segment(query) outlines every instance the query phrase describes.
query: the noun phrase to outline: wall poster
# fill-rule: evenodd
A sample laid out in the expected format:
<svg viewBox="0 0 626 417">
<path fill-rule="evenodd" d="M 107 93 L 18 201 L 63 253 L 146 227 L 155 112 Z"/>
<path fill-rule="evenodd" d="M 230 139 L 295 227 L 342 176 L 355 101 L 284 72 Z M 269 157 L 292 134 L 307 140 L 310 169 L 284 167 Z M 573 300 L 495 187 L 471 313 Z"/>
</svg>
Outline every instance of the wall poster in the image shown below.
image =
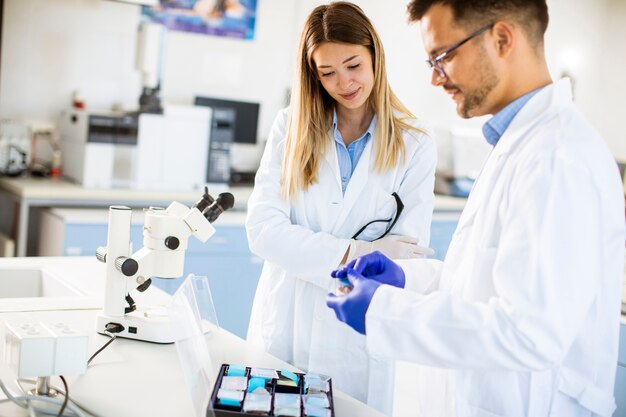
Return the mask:
<svg viewBox="0 0 626 417">
<path fill-rule="evenodd" d="M 142 6 L 142 16 L 155 23 L 160 23 L 171 30 L 180 31 L 250 40 L 254 39 L 254 33 L 256 17 L 257 0 L 160 0 L 158 6 Z"/>
</svg>

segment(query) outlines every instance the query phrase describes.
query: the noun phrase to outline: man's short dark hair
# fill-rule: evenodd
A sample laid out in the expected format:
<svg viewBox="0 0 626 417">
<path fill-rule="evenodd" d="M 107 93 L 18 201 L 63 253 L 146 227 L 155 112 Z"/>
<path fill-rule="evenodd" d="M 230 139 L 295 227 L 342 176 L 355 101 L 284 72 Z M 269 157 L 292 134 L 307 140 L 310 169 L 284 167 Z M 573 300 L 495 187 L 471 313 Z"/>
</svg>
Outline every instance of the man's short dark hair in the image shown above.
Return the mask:
<svg viewBox="0 0 626 417">
<path fill-rule="evenodd" d="M 536 46 L 543 44 L 543 39 L 549 20 L 546 0 L 411 0 L 407 7 L 409 16 L 409 21 L 413 22 L 421 20 L 431 7 L 435 5 L 449 6 L 452 10 L 455 22 L 462 27 L 466 27 L 470 30 L 504 19 L 511 20 L 523 27 L 530 41 Z"/>
</svg>

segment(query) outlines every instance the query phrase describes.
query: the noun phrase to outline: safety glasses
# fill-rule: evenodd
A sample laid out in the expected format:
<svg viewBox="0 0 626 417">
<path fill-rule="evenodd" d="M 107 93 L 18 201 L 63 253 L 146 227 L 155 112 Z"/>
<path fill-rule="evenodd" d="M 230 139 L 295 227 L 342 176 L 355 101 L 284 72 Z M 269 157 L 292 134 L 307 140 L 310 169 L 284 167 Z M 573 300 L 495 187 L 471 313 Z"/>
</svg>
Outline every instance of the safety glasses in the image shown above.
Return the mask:
<svg viewBox="0 0 626 417">
<path fill-rule="evenodd" d="M 379 223 L 384 222 L 389 223 L 385 231 L 382 235 L 377 238 L 372 240 L 378 240 L 386 236 L 394 226 L 396 223 L 404 208 L 403 203 L 397 193 L 393 191 L 392 196 L 394 197 L 396 204 L 396 210 L 394 215 L 392 218 L 375 220 L 371 221 L 358 230 L 353 236 L 352 239 L 356 239 L 367 227 L 375 223 Z"/>
</svg>

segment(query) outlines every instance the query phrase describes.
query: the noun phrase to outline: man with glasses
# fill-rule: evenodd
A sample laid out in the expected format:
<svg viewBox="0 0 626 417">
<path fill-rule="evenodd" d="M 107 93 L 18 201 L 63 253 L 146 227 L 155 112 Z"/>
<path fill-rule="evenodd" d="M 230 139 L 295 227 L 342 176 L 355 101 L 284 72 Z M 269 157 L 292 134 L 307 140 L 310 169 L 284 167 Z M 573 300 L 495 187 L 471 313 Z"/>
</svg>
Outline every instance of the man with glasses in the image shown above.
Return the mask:
<svg viewBox="0 0 626 417">
<path fill-rule="evenodd" d="M 461 118 L 494 115 L 483 127 L 484 136 L 493 148 L 472 190 L 444 262 L 428 259 L 393 262 L 378 252 L 363 256 L 332 275 L 350 281 L 353 287 L 347 296 L 328 295 L 327 302 L 339 319 L 366 336 L 370 354 L 415 362 L 424 366 L 415 381 L 421 416 L 610 416 L 615 408 L 613 393 L 617 358 L 625 234 L 622 191 L 614 160 L 604 142 L 573 105 L 569 80 L 552 81 L 546 64 L 543 38 L 549 20 L 545 0 L 412 0 L 408 8 L 411 22 L 419 20 L 433 85 L 442 87 L 452 97 Z"/>
</svg>

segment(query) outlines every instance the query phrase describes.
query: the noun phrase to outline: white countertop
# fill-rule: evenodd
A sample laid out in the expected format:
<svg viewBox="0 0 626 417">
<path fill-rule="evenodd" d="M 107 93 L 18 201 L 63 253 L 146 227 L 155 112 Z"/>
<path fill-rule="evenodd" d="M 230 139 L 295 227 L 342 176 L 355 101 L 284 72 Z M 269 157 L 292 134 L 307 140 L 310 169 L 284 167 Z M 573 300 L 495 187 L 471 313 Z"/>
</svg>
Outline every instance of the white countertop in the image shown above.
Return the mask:
<svg viewBox="0 0 626 417">
<path fill-rule="evenodd" d="M 82 405 L 103 417 L 134 417 L 138 416 L 165 417 L 190 417 L 194 415 L 192 402 L 186 387 L 175 345 L 162 345 L 123 339 L 118 339 L 95 358 L 85 374 L 68 378 L 70 396 Z M 104 265 L 92 258 L 78 257 L 61 257 L 55 258 L 34 257 L 30 258 L 0 258 L 0 271 L 5 268 L 29 268 L 44 267 L 52 273 L 61 277 L 75 287 L 98 300 L 104 286 Z M 215 375 L 222 363 L 234 363 L 251 366 L 295 369 L 288 364 L 260 350 L 252 348 L 247 342 L 221 329 L 206 336 Z M 95 319 L 98 309 L 82 309 L 74 310 L 37 311 L 25 312 L 1 312 L 0 321 L 63 321 L 80 330 L 90 332 L 90 354 L 102 346 L 109 339 L 95 332 Z M 380 413 L 339 391 L 334 390 L 335 412 L 337 417 L 357 416 L 370 417 L 382 417 Z M 9 403 L 0 405 L 0 415 L 25 416 L 28 412 Z M 150 304 L 166 302 L 170 297 L 156 289 L 149 289 Z M 5 383 L 11 385 L 15 376 L 5 363 L 0 362 L 0 376 Z M 0 349 L 4 348 L 4 325 L 0 329 Z M 59 386 L 61 382 L 54 377 L 51 384 Z M 0 298 L 0 311 L 4 310 Z M 141 302 L 138 296 L 136 302 Z"/>
<path fill-rule="evenodd" d="M 100 202 L 102 206 L 106 206 L 112 201 L 142 202 L 147 201 L 178 201 L 189 204 L 197 201 L 201 196 L 204 190 L 187 190 L 183 191 L 167 190 L 143 190 L 128 188 L 85 188 L 78 184 L 62 179 L 35 178 L 31 177 L 9 178 L 0 177 L 0 188 L 4 189 L 21 199 L 38 200 L 90 201 L 95 203 Z M 214 195 L 224 191 L 230 191 L 235 197 L 236 206 L 240 208 L 240 203 L 245 204 L 241 208 L 244 208 L 252 189 L 251 187 L 229 187 L 223 186 L 209 187 L 209 194 Z"/>
</svg>

